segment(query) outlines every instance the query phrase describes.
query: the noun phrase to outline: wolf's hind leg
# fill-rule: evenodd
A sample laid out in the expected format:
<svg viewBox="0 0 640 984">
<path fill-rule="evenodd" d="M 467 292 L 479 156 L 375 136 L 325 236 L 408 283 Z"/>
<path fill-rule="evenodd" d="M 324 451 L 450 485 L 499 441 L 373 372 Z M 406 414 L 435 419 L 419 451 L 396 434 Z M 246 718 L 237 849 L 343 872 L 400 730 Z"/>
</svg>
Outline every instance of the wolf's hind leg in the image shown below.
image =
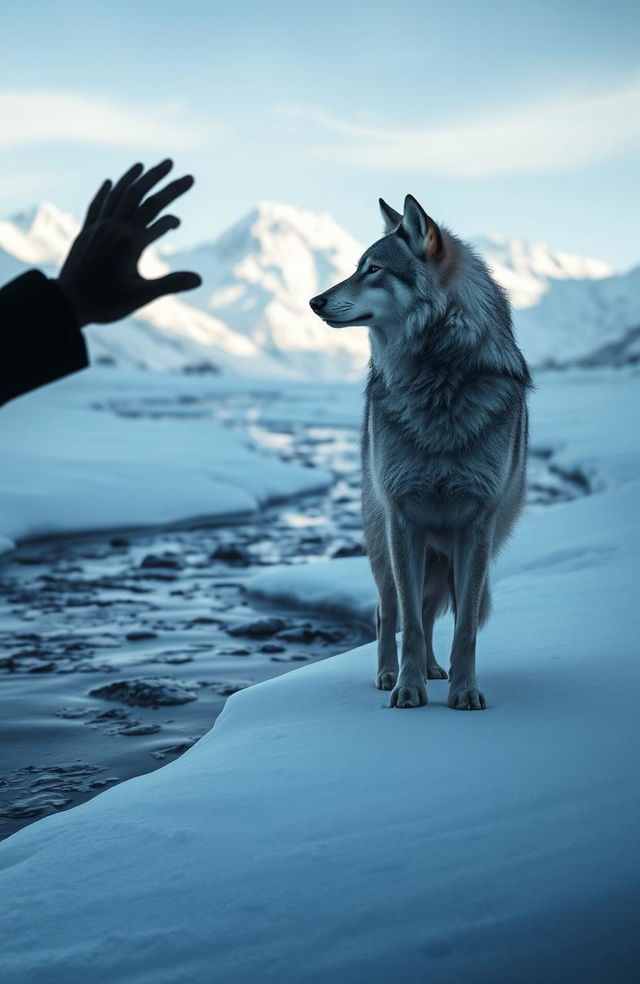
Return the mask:
<svg viewBox="0 0 640 984">
<path fill-rule="evenodd" d="M 448 556 L 427 551 L 426 562 L 426 569 L 422 610 L 422 619 L 426 648 L 426 679 L 447 679 L 447 671 L 437 663 L 433 649 L 433 630 L 435 619 L 447 606 L 450 599 L 449 576 L 449 569 L 450 565 Z"/>
</svg>

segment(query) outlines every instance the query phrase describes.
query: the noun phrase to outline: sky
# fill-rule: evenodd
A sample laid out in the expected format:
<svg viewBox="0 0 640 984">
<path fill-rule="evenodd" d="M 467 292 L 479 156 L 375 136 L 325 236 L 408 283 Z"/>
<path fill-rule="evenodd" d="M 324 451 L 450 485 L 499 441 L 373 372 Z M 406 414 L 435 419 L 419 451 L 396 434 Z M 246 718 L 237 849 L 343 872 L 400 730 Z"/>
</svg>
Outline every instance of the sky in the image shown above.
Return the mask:
<svg viewBox="0 0 640 984">
<path fill-rule="evenodd" d="M 45 199 L 79 216 L 103 177 L 115 177 L 137 159 L 149 164 L 173 156 L 177 173 L 194 172 L 197 184 L 177 209 L 184 223 L 172 236 L 176 247 L 215 237 L 261 200 L 276 200 L 332 214 L 340 224 L 366 243 L 380 236 L 379 195 L 399 209 L 406 193 L 413 193 L 433 216 L 462 236 L 495 233 L 546 242 L 554 248 L 607 260 L 623 270 L 640 261 L 638 176 L 640 157 L 640 5 L 622 0 L 563 0 L 530 2 L 399 0 L 219 3 L 215 0 L 110 0 L 32 0 L 27 4 L 3 5 L 0 27 L 0 218 Z"/>
</svg>

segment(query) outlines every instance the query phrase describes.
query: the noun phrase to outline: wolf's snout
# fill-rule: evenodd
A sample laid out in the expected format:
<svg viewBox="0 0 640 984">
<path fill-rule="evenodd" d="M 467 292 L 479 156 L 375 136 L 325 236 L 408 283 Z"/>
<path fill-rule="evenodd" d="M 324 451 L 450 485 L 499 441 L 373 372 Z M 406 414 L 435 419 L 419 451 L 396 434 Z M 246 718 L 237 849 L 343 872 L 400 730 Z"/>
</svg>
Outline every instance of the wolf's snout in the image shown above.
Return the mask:
<svg viewBox="0 0 640 984">
<path fill-rule="evenodd" d="M 319 314 L 326 305 L 327 301 L 326 297 L 323 295 L 318 295 L 309 301 L 310 306 L 314 312 L 314 313 Z"/>
</svg>

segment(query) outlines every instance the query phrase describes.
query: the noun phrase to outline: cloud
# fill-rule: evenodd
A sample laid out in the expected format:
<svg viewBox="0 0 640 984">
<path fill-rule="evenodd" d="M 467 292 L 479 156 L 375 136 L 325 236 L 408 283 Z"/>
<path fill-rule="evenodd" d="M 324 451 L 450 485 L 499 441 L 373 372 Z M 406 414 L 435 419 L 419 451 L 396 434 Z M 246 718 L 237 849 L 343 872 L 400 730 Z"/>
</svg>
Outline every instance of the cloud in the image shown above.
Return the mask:
<svg viewBox="0 0 640 984">
<path fill-rule="evenodd" d="M 362 125 L 337 118 L 321 110 L 290 107 L 283 112 L 292 120 L 304 121 L 335 136 L 330 145 L 314 145 L 311 154 L 347 165 L 399 173 L 418 172 L 457 178 L 485 178 L 505 175 L 558 173 L 592 165 L 627 153 L 640 151 L 640 81 L 624 87 L 598 94 L 571 93 L 504 112 L 477 116 L 465 120 L 411 129 Z"/>
<path fill-rule="evenodd" d="M 167 150 L 195 148 L 202 145 L 204 138 L 203 130 L 187 118 L 184 108 L 176 100 L 146 105 L 132 105 L 108 98 L 65 91 L 27 90 L 0 90 L 0 149 L 8 150 L 36 144 L 66 143 L 121 146 Z"/>
</svg>

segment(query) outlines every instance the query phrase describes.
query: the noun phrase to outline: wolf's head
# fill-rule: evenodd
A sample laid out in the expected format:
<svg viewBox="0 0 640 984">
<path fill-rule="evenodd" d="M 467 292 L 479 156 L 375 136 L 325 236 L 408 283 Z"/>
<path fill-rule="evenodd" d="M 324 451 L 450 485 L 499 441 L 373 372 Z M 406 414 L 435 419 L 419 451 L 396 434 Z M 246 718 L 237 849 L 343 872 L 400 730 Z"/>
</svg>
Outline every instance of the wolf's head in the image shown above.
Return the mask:
<svg viewBox="0 0 640 984">
<path fill-rule="evenodd" d="M 444 299 L 443 282 L 451 266 L 454 246 L 449 237 L 423 209 L 413 196 L 407 195 L 402 216 L 380 199 L 379 204 L 385 224 L 385 236 L 367 249 L 359 261 L 352 276 L 310 300 L 310 306 L 324 321 L 333 327 L 360 325 L 388 332 L 406 326 L 418 298 L 440 307 Z"/>
<path fill-rule="evenodd" d="M 405 352 L 435 346 L 452 353 L 462 348 L 467 351 L 477 345 L 486 327 L 497 322 L 510 332 L 510 314 L 505 295 L 491 277 L 484 263 L 467 245 L 437 224 L 424 210 L 413 196 L 407 195 L 401 215 L 380 199 L 386 234 L 365 251 L 352 276 L 310 300 L 310 307 L 332 328 L 360 325 L 370 328 L 373 352 L 381 346 L 387 352 L 397 347 Z"/>
</svg>

